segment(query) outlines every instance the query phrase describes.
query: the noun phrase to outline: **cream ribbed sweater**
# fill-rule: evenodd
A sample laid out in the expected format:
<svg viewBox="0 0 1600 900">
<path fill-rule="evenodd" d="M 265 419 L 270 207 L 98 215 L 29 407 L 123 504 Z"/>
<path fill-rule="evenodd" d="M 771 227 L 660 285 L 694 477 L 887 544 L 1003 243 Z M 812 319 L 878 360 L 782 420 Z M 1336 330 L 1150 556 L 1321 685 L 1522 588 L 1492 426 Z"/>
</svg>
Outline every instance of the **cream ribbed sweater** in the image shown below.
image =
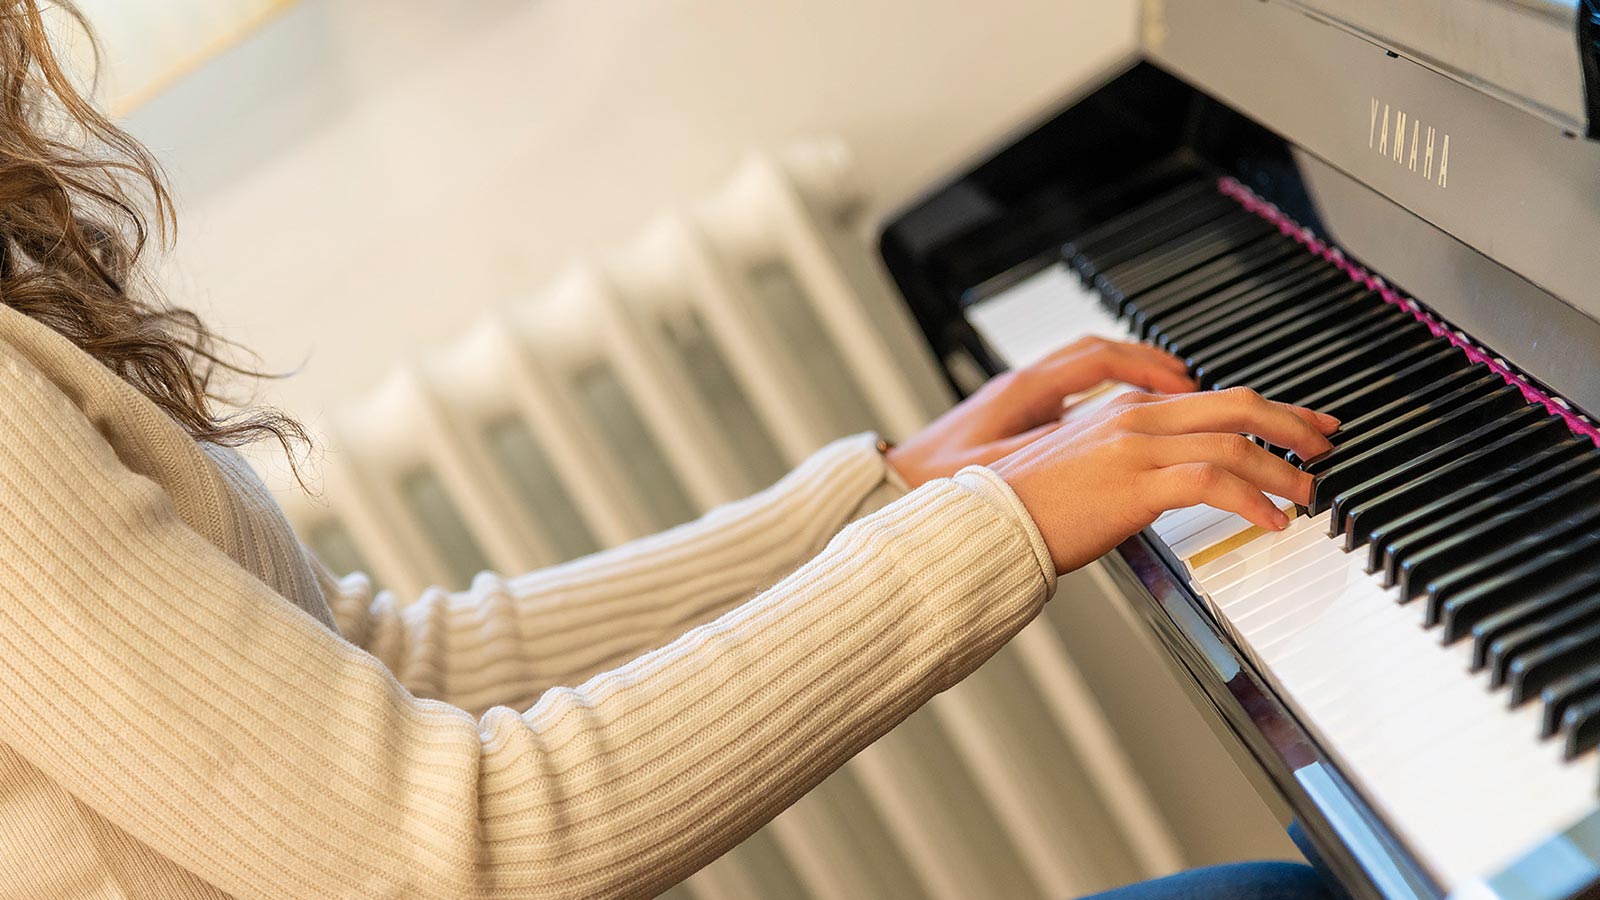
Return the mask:
<svg viewBox="0 0 1600 900">
<path fill-rule="evenodd" d="M 357 574 L 337 582 L 301 548 L 272 500 L 236 453 L 198 445 L 142 396 L 46 327 L 0 306 L 0 897 L 216 898 L 652 896 L 731 847 L 924 702 L 977 667 L 1037 612 L 1054 581 L 1047 552 L 1012 492 L 987 469 L 932 483 L 847 526 L 886 484 L 886 467 L 867 436 L 829 445 L 772 488 L 693 523 L 586 559 L 511 579 L 482 574 L 465 593 L 432 592 L 404 607 Z"/>
</svg>

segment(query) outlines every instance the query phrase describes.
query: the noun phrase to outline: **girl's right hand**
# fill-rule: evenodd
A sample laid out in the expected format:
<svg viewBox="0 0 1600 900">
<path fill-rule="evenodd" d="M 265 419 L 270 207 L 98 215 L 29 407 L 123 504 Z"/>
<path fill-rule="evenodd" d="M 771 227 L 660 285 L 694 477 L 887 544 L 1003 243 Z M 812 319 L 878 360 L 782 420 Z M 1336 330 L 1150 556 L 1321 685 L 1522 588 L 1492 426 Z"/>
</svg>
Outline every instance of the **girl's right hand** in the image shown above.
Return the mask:
<svg viewBox="0 0 1600 900">
<path fill-rule="evenodd" d="M 1235 513 L 1261 527 L 1280 531 L 1289 521 L 1264 494 L 1271 493 L 1299 503 L 1309 502 L 1312 478 L 1243 436 L 1255 435 L 1308 459 L 1331 448 L 1326 436 L 1338 428 L 1337 419 L 1306 409 L 1269 401 L 1247 388 L 1176 395 L 1126 394 L 1070 429 L 1058 429 L 989 465 L 1011 486 L 1037 525 L 1061 574 L 1094 560 L 1149 524 L 1165 511 L 1203 503 Z"/>
</svg>

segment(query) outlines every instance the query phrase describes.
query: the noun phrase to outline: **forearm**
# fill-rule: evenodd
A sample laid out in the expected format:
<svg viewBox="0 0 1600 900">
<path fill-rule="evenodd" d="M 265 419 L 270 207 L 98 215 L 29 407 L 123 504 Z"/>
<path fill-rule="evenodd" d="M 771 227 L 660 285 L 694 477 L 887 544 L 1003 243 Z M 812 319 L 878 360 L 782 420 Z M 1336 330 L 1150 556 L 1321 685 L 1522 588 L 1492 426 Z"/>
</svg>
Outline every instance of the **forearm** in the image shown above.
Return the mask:
<svg viewBox="0 0 1600 900">
<path fill-rule="evenodd" d="M 404 693 L 377 660 L 332 635 L 175 520 L 160 490 L 134 475 L 112 479 L 86 507 L 43 520 L 61 524 L 40 544 L 14 518 L 4 523 L 14 550 L 0 586 L 0 739 L 119 828 L 220 889 L 242 897 L 648 897 L 724 852 L 929 698 L 976 667 L 1036 612 L 1050 584 L 1038 544 L 1005 486 L 981 472 L 936 483 L 844 530 L 817 558 L 747 603 L 653 651 L 574 687 L 552 689 L 524 714 L 498 707 L 481 718 Z M 74 484 L 107 484 L 105 472 L 71 472 Z"/>
<path fill-rule="evenodd" d="M 374 595 L 364 577 L 324 584 L 344 636 L 380 657 L 411 691 L 480 711 L 494 705 L 526 706 L 553 684 L 572 684 L 659 646 L 741 604 L 816 554 L 844 525 L 903 493 L 870 436 L 861 435 L 828 445 L 771 488 L 748 499 L 718 508 L 695 522 L 582 559 L 516 577 L 483 574 L 464 592 L 431 591 L 403 609 L 391 595 Z"/>
<path fill-rule="evenodd" d="M 821 554 L 762 595 L 664 647 L 572 689 L 553 689 L 523 718 L 553 755 L 548 765 L 583 777 L 552 784 L 571 828 L 551 862 L 572 875 L 575 894 L 650 896 L 733 846 L 938 692 L 958 682 L 1034 616 L 1049 588 L 1043 550 L 1004 487 L 984 474 L 968 473 L 957 483 L 939 482 L 844 530 Z M 584 869 L 590 863 L 554 861 L 602 859 L 608 874 Z M 603 810 L 625 811 L 615 819 Z"/>
</svg>

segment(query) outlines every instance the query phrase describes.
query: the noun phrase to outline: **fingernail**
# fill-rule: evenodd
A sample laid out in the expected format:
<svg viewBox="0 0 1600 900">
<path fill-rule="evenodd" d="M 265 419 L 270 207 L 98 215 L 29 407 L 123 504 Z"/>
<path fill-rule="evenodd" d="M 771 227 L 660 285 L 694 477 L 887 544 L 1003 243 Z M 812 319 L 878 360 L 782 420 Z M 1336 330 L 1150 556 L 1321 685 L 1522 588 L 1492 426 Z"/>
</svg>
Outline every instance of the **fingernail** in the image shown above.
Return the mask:
<svg viewBox="0 0 1600 900">
<path fill-rule="evenodd" d="M 1323 413 L 1318 413 L 1321 420 L 1331 428 L 1338 428 L 1341 424 L 1341 420 L 1333 416 Z"/>
<path fill-rule="evenodd" d="M 1287 528 L 1290 520 L 1285 513 L 1275 508 L 1274 511 L 1274 518 L 1275 530 L 1281 531 Z"/>
</svg>

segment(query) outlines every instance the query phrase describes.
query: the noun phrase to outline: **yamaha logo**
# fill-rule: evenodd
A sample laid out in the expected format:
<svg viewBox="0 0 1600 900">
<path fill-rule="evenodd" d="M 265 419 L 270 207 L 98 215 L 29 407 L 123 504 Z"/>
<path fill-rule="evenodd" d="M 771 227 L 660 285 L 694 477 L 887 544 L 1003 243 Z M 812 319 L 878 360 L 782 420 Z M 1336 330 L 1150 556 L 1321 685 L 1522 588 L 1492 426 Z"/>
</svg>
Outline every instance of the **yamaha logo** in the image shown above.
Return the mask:
<svg viewBox="0 0 1600 900">
<path fill-rule="evenodd" d="M 1441 188 L 1447 188 L 1450 144 L 1450 135 L 1411 116 L 1405 111 L 1373 97 L 1370 101 L 1369 124 L 1369 148 L 1400 166 Z"/>
</svg>

